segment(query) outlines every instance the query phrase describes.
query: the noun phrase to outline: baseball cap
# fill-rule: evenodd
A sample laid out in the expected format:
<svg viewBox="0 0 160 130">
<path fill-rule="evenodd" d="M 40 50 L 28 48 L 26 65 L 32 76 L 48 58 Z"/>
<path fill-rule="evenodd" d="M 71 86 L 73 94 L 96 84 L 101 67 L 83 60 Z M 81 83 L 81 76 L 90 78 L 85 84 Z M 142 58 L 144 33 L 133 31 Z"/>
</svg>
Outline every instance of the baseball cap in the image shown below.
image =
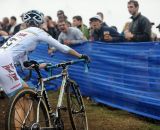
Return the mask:
<svg viewBox="0 0 160 130">
<path fill-rule="evenodd" d="M 101 17 L 98 15 L 95 16 L 90 18 L 89 20 L 91 21 L 96 19 L 100 21 L 102 21 Z"/>
</svg>

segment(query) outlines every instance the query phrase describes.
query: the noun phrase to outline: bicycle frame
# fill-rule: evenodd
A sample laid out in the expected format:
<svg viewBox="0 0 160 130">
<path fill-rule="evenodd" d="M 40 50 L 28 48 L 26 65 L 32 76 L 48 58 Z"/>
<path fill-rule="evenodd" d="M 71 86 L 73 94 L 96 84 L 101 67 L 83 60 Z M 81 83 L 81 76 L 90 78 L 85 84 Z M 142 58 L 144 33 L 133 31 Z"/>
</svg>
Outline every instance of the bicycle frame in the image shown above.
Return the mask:
<svg viewBox="0 0 160 130">
<path fill-rule="evenodd" d="M 44 84 L 45 86 L 45 82 L 56 79 L 62 77 L 62 81 L 61 83 L 59 95 L 58 99 L 58 103 L 57 104 L 55 113 L 54 114 L 56 115 L 54 115 L 56 119 L 60 118 L 60 109 L 62 105 L 63 98 L 65 89 L 65 86 L 67 82 L 68 78 L 68 66 L 66 66 L 68 65 L 64 66 L 63 65 L 62 70 L 60 74 L 53 75 L 46 78 L 41 78 L 39 79 L 40 83 L 41 90 L 39 91 L 41 92 L 39 96 L 40 97 L 39 104 L 37 110 L 37 124 L 39 121 L 39 109 L 42 98 L 43 96 L 45 100 L 45 102 L 46 102 L 49 113 L 52 114 L 51 111 L 52 113 L 52 109 L 48 99 L 48 97 Z M 57 65 L 56 69 L 58 67 Z M 55 68 L 54 66 L 53 68 Z"/>
<path fill-rule="evenodd" d="M 44 84 L 45 82 L 56 79 L 62 77 L 62 80 L 59 94 L 58 101 L 56 109 L 55 117 L 57 118 L 61 115 L 59 115 L 59 110 L 62 105 L 63 98 L 65 87 L 67 80 L 68 76 L 67 69 L 69 68 L 66 67 L 64 68 L 63 68 L 61 73 L 56 75 L 51 76 L 47 78 L 43 78 L 42 80 L 43 88 L 42 86 L 43 90 L 42 91 L 45 89 Z M 47 102 L 45 103 L 49 105 L 48 106 L 50 106 L 49 104 L 49 101 L 47 101 L 48 99 L 46 100 Z M 51 111 L 51 107 L 48 107 L 50 108 L 47 110 Z"/>
<path fill-rule="evenodd" d="M 38 85 L 39 86 L 34 89 L 28 88 L 24 88 L 16 93 L 12 98 L 7 111 L 6 122 L 6 126 L 4 127 L 8 130 L 17 129 L 29 130 L 30 129 L 53 130 L 64 130 L 65 126 L 67 128 L 71 128 L 75 130 L 88 130 L 88 126 L 86 113 L 84 104 L 80 90 L 80 89 L 77 83 L 73 80 L 69 78 L 68 69 L 70 65 L 84 61 L 82 62 L 89 63 L 83 59 L 78 59 L 80 60 L 76 60 L 64 62 L 55 65 L 49 64 L 44 64 L 45 68 L 46 71 L 50 69 L 51 75 L 47 77 L 42 77 L 39 66 L 39 63 L 33 60 L 24 62 L 23 65 L 30 68 L 34 69 L 38 75 Z M 58 95 L 58 100 L 56 99 L 57 104 L 55 107 L 51 107 L 46 89 L 46 82 L 51 80 L 58 79 L 56 78 L 60 78 L 61 82 L 61 84 Z M 53 72 L 53 68 L 60 68 L 62 71 L 55 74 L 51 73 Z M 67 124 L 70 122 L 70 125 Z"/>
<path fill-rule="evenodd" d="M 86 61 L 83 59 L 80 60 L 69 61 L 67 62 L 58 64 L 54 66 L 48 66 L 47 68 L 52 70 L 50 71 L 52 72 L 53 70 L 52 69 L 55 68 L 59 68 L 61 67 L 62 69 L 60 73 L 58 74 L 52 75 L 46 78 L 43 78 L 40 72 L 38 64 L 35 63 L 35 61 L 34 61 L 35 67 L 36 73 L 37 71 L 39 81 L 37 90 L 37 94 L 39 99 L 37 109 L 37 117 L 36 122 L 38 125 L 39 121 L 39 116 L 40 118 L 39 113 L 40 115 L 39 111 L 40 105 L 42 101 L 42 99 L 43 97 L 46 104 L 48 111 L 50 115 L 50 116 L 54 116 L 55 122 L 57 118 L 58 119 L 61 119 L 60 111 L 63 101 L 64 94 L 65 90 L 65 86 L 66 86 L 68 79 L 69 81 L 68 70 L 68 66 L 79 62 Z M 45 86 L 45 82 L 59 78 L 62 77 L 62 81 L 61 83 L 59 95 L 55 113 L 53 113 L 53 111 L 49 101 Z M 86 66 L 85 66 L 86 68 L 88 67 Z"/>
</svg>

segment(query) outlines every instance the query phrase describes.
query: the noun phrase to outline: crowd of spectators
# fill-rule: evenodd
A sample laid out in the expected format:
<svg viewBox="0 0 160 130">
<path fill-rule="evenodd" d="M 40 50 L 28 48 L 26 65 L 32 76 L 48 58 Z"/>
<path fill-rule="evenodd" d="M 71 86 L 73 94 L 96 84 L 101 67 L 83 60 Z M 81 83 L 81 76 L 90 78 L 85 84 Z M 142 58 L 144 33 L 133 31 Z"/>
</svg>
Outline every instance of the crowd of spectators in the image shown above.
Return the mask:
<svg viewBox="0 0 160 130">
<path fill-rule="evenodd" d="M 56 21 L 52 20 L 52 16 L 45 16 L 45 20 L 42 26 L 40 27 L 42 28 L 49 34 L 54 38 L 58 40 L 63 44 L 70 45 L 81 43 L 82 43 L 87 40 L 92 41 L 112 42 L 142 42 L 155 41 L 157 40 L 157 36 L 156 34 L 152 32 L 152 29 L 153 23 L 149 21 L 149 19 L 141 14 L 139 11 L 139 5 L 137 1 L 135 0 L 131 0 L 127 3 L 128 11 L 131 15 L 131 22 L 126 22 L 122 31 L 123 32 L 118 32 L 117 27 L 113 25 L 114 26 L 109 26 L 104 20 L 103 21 L 104 17 L 102 12 L 97 12 L 94 16 L 89 19 L 90 26 L 88 28 L 83 22 L 82 16 L 77 15 L 72 17 L 72 21 L 68 21 L 68 18 L 63 10 L 58 10 L 57 12 L 57 16 L 58 20 Z M 2 41 L 8 37 L 10 37 L 19 31 L 26 28 L 26 25 L 23 23 L 17 24 L 17 20 L 15 16 L 11 16 L 10 18 L 6 17 L 4 17 L 0 23 L 0 41 Z"/>
</svg>

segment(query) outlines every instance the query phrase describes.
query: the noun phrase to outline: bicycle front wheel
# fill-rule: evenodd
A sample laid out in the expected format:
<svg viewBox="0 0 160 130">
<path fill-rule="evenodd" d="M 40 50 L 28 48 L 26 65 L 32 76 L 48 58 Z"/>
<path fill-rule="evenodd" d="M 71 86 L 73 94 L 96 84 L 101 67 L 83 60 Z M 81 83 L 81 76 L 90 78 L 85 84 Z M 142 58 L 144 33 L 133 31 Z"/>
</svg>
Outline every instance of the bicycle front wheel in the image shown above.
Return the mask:
<svg viewBox="0 0 160 130">
<path fill-rule="evenodd" d="M 74 81 L 70 80 L 67 84 L 67 102 L 69 115 L 71 123 L 73 130 L 88 130 L 88 125 L 86 113 L 85 107 L 80 91 L 78 86 Z"/>
<path fill-rule="evenodd" d="M 35 128 L 39 129 L 42 127 L 49 127 L 51 126 L 50 117 L 46 106 L 42 98 L 41 102 L 39 102 L 39 98 L 37 97 L 37 93 L 31 89 L 24 89 L 20 91 L 13 97 L 12 97 L 10 102 L 9 105 L 6 117 L 6 122 L 5 126 L 6 126 L 5 130 L 22 130 L 37 129 Z M 37 122 L 37 117 L 39 120 L 39 122 Z M 39 111 L 38 113 L 37 115 L 37 111 Z M 39 106 L 39 107 L 36 106 L 40 105 Z M 38 108 L 40 109 L 37 109 Z"/>
</svg>

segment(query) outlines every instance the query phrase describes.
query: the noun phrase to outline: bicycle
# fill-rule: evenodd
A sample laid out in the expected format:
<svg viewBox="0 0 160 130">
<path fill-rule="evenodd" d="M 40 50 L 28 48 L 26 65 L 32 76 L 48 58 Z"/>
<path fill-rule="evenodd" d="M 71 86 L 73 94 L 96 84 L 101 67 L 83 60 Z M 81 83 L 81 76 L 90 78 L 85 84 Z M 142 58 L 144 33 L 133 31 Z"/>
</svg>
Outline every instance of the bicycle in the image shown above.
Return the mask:
<svg viewBox="0 0 160 130">
<path fill-rule="evenodd" d="M 36 90 L 29 88 L 24 88 L 18 92 L 12 98 L 9 104 L 9 108 L 6 117 L 6 129 L 4 130 L 64 130 L 64 123 L 62 119 L 61 111 L 63 110 L 68 111 L 69 117 L 71 124 L 73 130 L 88 130 L 88 125 L 85 107 L 79 87 L 77 83 L 69 78 L 68 71 L 68 66 L 77 63 L 81 62 L 85 62 L 86 61 L 83 59 L 75 60 L 57 64 L 55 65 L 47 64 L 46 70 L 53 71 L 54 68 L 60 68 L 62 69 L 60 73 L 55 75 L 52 75 L 46 78 L 43 78 L 41 72 L 39 68 L 39 64 L 35 61 L 29 61 L 24 63 L 25 67 L 34 66 L 32 67 L 36 72 L 38 76 L 39 85 L 38 83 L 39 88 Z M 53 110 L 50 104 L 45 86 L 45 82 L 55 79 L 59 78 L 62 77 L 62 80 L 59 95 L 55 113 Z M 63 101 L 64 95 L 65 92 L 67 96 L 67 101 L 66 106 L 62 106 L 64 105 Z"/>
</svg>

